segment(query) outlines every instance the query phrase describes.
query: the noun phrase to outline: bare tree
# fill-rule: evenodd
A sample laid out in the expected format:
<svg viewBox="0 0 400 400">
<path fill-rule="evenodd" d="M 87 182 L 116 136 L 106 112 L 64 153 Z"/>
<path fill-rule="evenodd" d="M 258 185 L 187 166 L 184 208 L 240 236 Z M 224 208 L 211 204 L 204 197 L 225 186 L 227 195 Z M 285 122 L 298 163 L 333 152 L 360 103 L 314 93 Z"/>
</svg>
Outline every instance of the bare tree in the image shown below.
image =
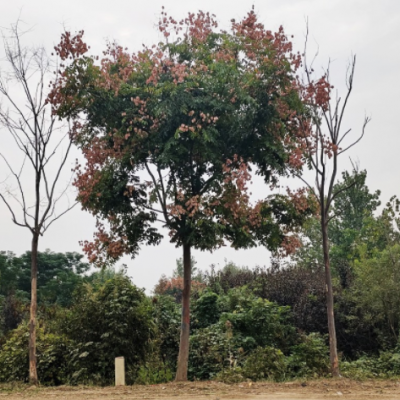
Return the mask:
<svg viewBox="0 0 400 400">
<path fill-rule="evenodd" d="M 305 70 L 304 97 L 310 111 L 309 119 L 304 123 L 304 153 L 308 166 L 313 170 L 315 181 L 312 183 L 299 174 L 298 177 L 302 180 L 315 196 L 319 205 L 322 242 L 326 287 L 326 296 L 330 351 L 331 372 L 334 377 L 340 376 L 334 312 L 334 302 L 330 262 L 328 228 L 329 222 L 336 216 L 331 211 L 331 207 L 337 195 L 355 185 L 356 181 L 352 182 L 347 186 L 335 191 L 335 184 L 337 176 L 339 156 L 357 144 L 364 136 L 366 126 L 371 119 L 365 117 L 360 135 L 349 141 L 351 129 L 344 131 L 342 127 L 343 119 L 353 87 L 356 57 L 352 57 L 347 71 L 346 82 L 347 90 L 343 100 L 337 92 L 333 100 L 331 96 L 333 87 L 330 82 L 329 65 L 323 77 L 315 81 L 312 77 L 313 70 L 312 63 L 309 66 L 305 55 L 304 66 Z M 308 51 L 306 47 L 304 55 Z"/>
<path fill-rule="evenodd" d="M 59 184 L 72 144 L 70 136 L 58 123 L 47 101 L 47 92 L 52 66 L 50 59 L 43 48 L 24 47 L 21 40 L 24 33 L 19 30 L 18 21 L 10 30 L 7 36 L 3 34 L 6 68 L 0 70 L 0 93 L 1 97 L 0 114 L 0 127 L 10 135 L 20 157 L 12 157 L 0 152 L 0 157 L 8 171 L 8 178 L 3 183 L 0 193 L 0 198 L 10 212 L 12 220 L 16 225 L 29 229 L 32 235 L 31 250 L 31 291 L 29 349 L 29 379 L 32 384 L 38 384 L 36 357 L 36 336 L 38 249 L 39 240 L 53 223 L 72 208 L 75 204 L 64 204 L 61 212 L 57 211 L 60 200 L 65 197 L 70 181 L 60 191 Z M 9 185 L 9 179 L 13 179 L 14 188 Z M 18 167 L 14 166 L 17 160 Z"/>
</svg>

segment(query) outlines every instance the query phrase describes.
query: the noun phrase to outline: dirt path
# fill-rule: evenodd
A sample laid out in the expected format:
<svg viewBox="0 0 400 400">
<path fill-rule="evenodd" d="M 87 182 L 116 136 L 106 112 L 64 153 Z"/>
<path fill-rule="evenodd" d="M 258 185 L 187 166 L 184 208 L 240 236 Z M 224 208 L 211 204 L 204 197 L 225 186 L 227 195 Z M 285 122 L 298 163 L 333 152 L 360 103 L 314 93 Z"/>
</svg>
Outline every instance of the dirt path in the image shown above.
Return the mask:
<svg viewBox="0 0 400 400">
<path fill-rule="evenodd" d="M 90 387 L 84 388 L 80 387 L 34 388 L 23 387 L 19 389 L 8 390 L 11 388 L 0 387 L 0 400 L 40 399 L 47 400 L 57 399 L 64 400 L 132 400 L 140 399 L 171 400 L 229 400 L 287 400 L 308 399 L 312 400 L 333 399 L 339 398 L 356 400 L 383 399 L 400 399 L 400 381 L 375 381 L 359 382 L 343 379 L 338 381 L 328 380 L 315 381 L 304 383 L 299 382 L 281 383 L 246 383 L 230 385 L 214 382 L 201 382 L 180 384 L 172 383 L 163 385 L 143 386 L 129 386 L 121 388 L 108 387 L 104 388 Z"/>
</svg>

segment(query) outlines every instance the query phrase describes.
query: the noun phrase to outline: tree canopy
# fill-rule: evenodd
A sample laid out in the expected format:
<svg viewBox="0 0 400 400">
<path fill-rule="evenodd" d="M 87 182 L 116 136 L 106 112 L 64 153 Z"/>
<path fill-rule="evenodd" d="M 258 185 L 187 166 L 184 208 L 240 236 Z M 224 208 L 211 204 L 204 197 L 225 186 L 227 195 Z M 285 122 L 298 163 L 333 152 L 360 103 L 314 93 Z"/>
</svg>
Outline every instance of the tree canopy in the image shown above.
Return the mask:
<svg viewBox="0 0 400 400">
<path fill-rule="evenodd" d="M 46 250 L 47 251 L 38 253 L 38 282 L 39 286 L 38 293 L 38 299 L 39 303 L 58 304 L 64 306 L 69 305 L 72 299 L 72 294 L 78 285 L 83 282 L 85 272 L 89 270 L 89 264 L 82 261 L 84 255 L 73 252 L 61 253 L 57 253 Z M 22 299 L 29 299 L 31 288 L 30 282 L 31 276 L 31 252 L 28 251 L 19 256 L 9 252 L 0 252 L 0 295 L 6 296 L 13 293 Z"/>
<path fill-rule="evenodd" d="M 264 176 L 267 182 L 276 183 L 278 176 L 296 165 L 298 117 L 303 109 L 296 87 L 295 72 L 300 62 L 300 55 L 292 53 L 292 46 L 281 28 L 276 34 L 267 31 L 252 12 L 240 22 L 232 21 L 232 32 L 216 31 L 217 23 L 211 15 L 200 12 L 178 23 L 163 13 L 159 27 L 166 41 L 133 54 L 114 43 L 109 44 L 102 61 L 86 55 L 88 48 L 82 38 L 83 32 L 75 36 L 65 33 L 57 50 L 66 63 L 62 72 L 62 79 L 54 85 L 52 100 L 58 115 L 75 119 L 76 141 L 81 146 L 87 162 L 84 167 L 78 166 L 77 186 L 81 203 L 99 218 L 99 230 L 93 243 L 86 243 L 86 250 L 94 261 L 102 254 L 114 261 L 121 253 L 136 254 L 141 243 L 154 244 L 159 242 L 161 235 L 154 222 L 161 221 L 169 229 L 171 241 L 179 245 L 186 244 L 204 250 L 219 248 L 227 238 L 235 248 L 253 246 L 259 242 L 273 249 L 281 245 L 290 226 L 296 218 L 295 209 L 284 196 L 265 198 L 252 205 L 249 200 L 250 161 L 256 162 L 256 172 Z M 108 231 L 100 219 L 108 220 Z"/>
</svg>

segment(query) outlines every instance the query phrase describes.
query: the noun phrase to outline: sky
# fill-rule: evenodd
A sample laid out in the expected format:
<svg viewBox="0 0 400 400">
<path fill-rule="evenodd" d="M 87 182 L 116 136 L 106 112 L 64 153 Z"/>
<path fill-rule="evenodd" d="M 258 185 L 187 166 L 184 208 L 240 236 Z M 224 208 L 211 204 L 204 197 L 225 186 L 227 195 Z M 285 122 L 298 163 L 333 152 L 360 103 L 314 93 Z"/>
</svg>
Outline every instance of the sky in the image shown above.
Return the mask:
<svg viewBox="0 0 400 400">
<path fill-rule="evenodd" d="M 350 158 L 368 172 L 367 183 L 371 190 L 382 190 L 382 201 L 386 201 L 393 195 L 400 195 L 399 175 L 400 169 L 400 130 L 399 126 L 400 102 L 400 0 L 250 0 L 201 0 L 149 0 L 145 1 L 123 0 L 70 0 L 61 2 L 56 0 L 0 0 L 0 27 L 4 31 L 19 18 L 23 27 L 31 30 L 23 37 L 27 45 L 42 45 L 50 52 L 57 43 L 64 28 L 71 31 L 84 30 L 86 40 L 94 54 L 99 54 L 104 49 L 107 40 L 115 40 L 133 52 L 141 48 L 142 43 L 149 45 L 158 42 L 161 38 L 156 28 L 162 5 L 176 19 L 184 17 L 188 12 L 207 11 L 216 14 L 220 27 L 228 27 L 231 18 L 240 19 L 253 7 L 260 20 L 269 30 L 276 31 L 281 24 L 288 35 L 293 35 L 294 50 L 303 51 L 307 19 L 309 24 L 309 50 L 312 55 L 318 50 L 318 56 L 314 64 L 317 71 L 322 71 L 331 60 L 331 80 L 339 92 L 343 94 L 347 66 L 352 55 L 357 56 L 354 86 L 345 118 L 345 129 L 351 128 L 355 136 L 360 133 L 365 116 L 369 116 L 371 120 L 363 140 L 343 157 L 338 168 L 342 171 L 351 167 Z M 117 265 L 126 264 L 134 283 L 150 292 L 162 274 L 170 275 L 176 264 L 176 259 L 181 257 L 181 251 L 168 241 L 168 233 L 164 231 L 166 237 L 158 247 L 143 247 L 136 258 L 124 257 Z M 39 250 L 50 249 L 57 252 L 82 251 L 78 241 L 91 238 L 95 228 L 94 218 L 80 209 L 79 204 L 67 215 L 55 223 L 40 241 Z M 213 264 L 218 268 L 224 265 L 226 260 L 251 267 L 269 265 L 269 252 L 264 248 L 237 251 L 226 246 L 212 253 L 193 251 L 199 268 L 206 270 Z M 5 205 L 0 204 L 0 250 L 7 250 L 19 254 L 29 249 L 31 237 L 29 230 L 13 225 Z M 20 155 L 13 149 L 11 140 L 7 132 L 0 129 L 0 152 L 7 152 L 16 163 L 20 160 Z M 260 180 L 255 180 L 252 190 L 256 196 L 264 197 L 267 189 Z M 8 176 L 4 164 L 0 164 L 0 183 Z M 73 167 L 78 154 L 75 149 L 68 163 L 68 170 Z M 299 186 L 299 182 L 289 181 L 288 186 Z M 25 180 L 29 190 L 31 182 Z"/>
</svg>

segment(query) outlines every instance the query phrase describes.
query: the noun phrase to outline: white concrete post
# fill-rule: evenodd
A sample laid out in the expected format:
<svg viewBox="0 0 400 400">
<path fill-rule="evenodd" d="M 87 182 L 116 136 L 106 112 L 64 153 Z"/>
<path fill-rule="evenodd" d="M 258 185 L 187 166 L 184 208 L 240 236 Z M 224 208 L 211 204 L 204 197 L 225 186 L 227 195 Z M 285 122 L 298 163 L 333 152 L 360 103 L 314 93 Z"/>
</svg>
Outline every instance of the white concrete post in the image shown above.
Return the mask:
<svg viewBox="0 0 400 400">
<path fill-rule="evenodd" d="M 125 386 L 125 366 L 124 357 L 119 357 L 115 358 L 115 386 Z"/>
</svg>

